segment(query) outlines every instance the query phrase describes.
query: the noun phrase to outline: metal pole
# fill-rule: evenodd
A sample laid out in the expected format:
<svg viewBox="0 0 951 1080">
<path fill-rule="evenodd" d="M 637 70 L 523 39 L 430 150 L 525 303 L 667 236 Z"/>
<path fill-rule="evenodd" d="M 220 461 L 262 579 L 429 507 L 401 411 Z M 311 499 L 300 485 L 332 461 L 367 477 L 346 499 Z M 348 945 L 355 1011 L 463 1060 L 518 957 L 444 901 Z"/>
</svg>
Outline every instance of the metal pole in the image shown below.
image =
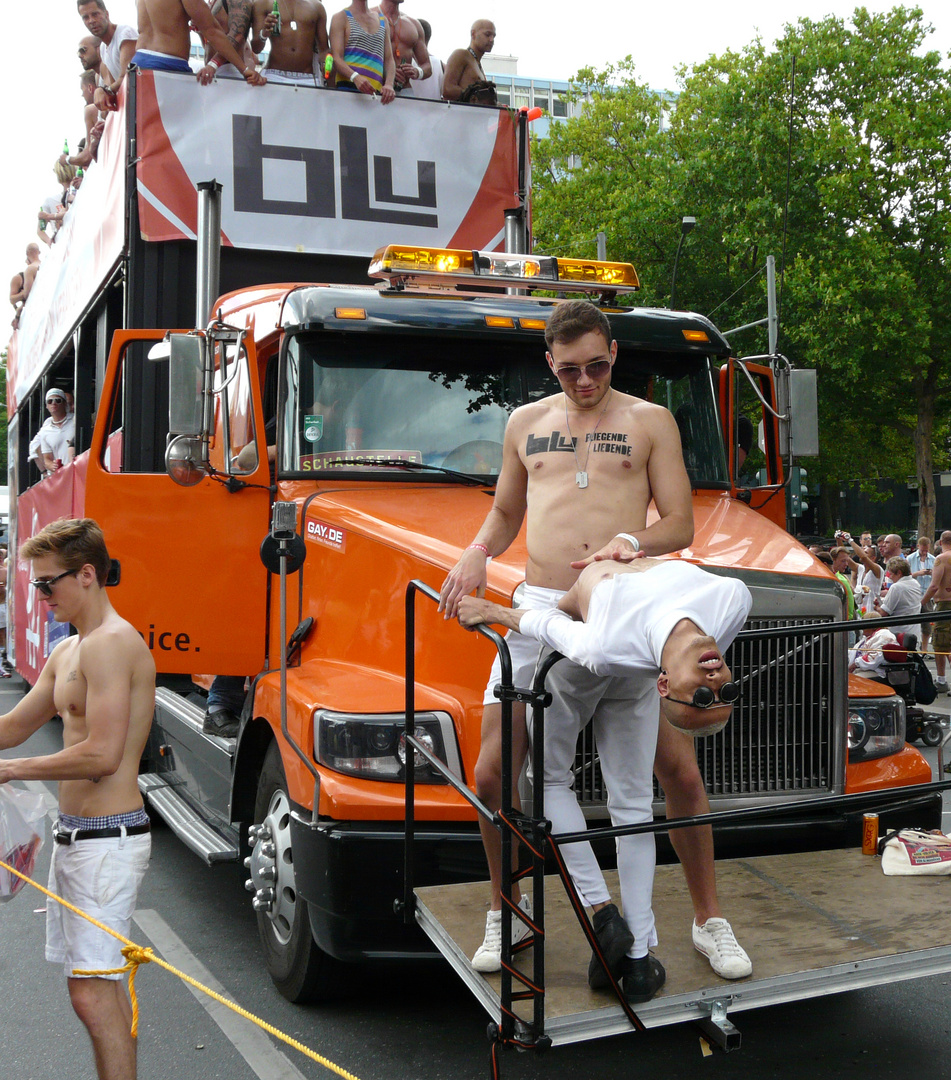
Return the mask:
<svg viewBox="0 0 951 1080">
<path fill-rule="evenodd" d="M 522 220 L 524 212 L 522 208 L 511 208 L 504 211 L 504 230 L 505 251 L 509 253 L 525 254 L 524 238 L 524 231 Z"/>
<path fill-rule="evenodd" d="M 211 306 L 219 295 L 220 275 L 221 199 L 222 185 L 214 180 L 198 183 L 196 314 L 195 327 L 203 330 L 212 316 Z"/>
<path fill-rule="evenodd" d="M 606 261 L 607 259 L 606 233 L 600 230 L 597 234 L 597 261 Z"/>
<path fill-rule="evenodd" d="M 675 309 L 675 295 L 677 271 L 681 252 L 686 236 L 696 226 L 696 219 L 691 216 L 683 216 L 681 226 L 681 233 L 676 252 L 672 275 L 670 309 Z"/>
<path fill-rule="evenodd" d="M 769 255 L 766 262 L 767 284 L 768 314 L 768 351 L 770 355 L 776 354 L 778 335 L 778 315 L 776 299 L 776 289 L 775 256 Z"/>
<path fill-rule="evenodd" d="M 404 727 L 406 755 L 405 768 L 404 845 L 404 881 L 403 914 L 404 924 L 410 925 L 414 922 L 415 904 L 414 886 L 415 868 L 415 750 L 408 740 L 415 735 L 415 608 L 416 582 L 410 582 L 405 597 L 405 684 Z"/>
</svg>

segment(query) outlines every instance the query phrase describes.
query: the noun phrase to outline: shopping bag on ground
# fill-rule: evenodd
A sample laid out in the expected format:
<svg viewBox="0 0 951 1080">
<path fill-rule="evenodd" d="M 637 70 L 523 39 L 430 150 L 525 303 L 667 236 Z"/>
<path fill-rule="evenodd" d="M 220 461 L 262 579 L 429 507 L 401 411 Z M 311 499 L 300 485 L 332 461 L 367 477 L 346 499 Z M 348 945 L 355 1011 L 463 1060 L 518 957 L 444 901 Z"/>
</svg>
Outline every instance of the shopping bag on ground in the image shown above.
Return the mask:
<svg viewBox="0 0 951 1080">
<path fill-rule="evenodd" d="M 43 843 L 45 808 L 43 796 L 5 784 L 0 786 L 0 859 L 21 873 L 32 877 L 37 855 Z M 23 879 L 0 866 L 0 902 L 8 901 L 19 892 L 25 884 Z"/>
<path fill-rule="evenodd" d="M 916 875 L 934 876 L 951 874 L 951 837 L 937 830 L 927 831 L 912 829 L 904 829 L 888 834 L 880 843 L 883 871 L 887 876 Z"/>
</svg>

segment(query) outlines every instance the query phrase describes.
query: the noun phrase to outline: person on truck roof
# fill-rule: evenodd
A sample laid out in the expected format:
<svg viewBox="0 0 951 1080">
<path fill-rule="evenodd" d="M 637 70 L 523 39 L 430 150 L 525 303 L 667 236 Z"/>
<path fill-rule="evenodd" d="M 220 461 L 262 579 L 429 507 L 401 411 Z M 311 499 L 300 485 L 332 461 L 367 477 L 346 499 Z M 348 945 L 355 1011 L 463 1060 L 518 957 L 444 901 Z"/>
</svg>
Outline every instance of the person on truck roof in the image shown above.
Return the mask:
<svg viewBox="0 0 951 1080">
<path fill-rule="evenodd" d="M 137 31 L 129 25 L 112 23 L 104 0 L 77 0 L 77 10 L 87 30 L 100 41 L 99 50 L 101 63 L 99 68 L 100 86 L 95 93 L 95 104 L 99 110 L 115 109 L 117 92 L 125 76 L 136 49 Z"/>
<path fill-rule="evenodd" d="M 270 83 L 315 86 L 323 85 L 323 65 L 329 50 L 327 15 L 324 5 L 317 0 L 278 0 L 277 6 L 279 15 L 275 16 L 273 0 L 253 0 L 253 25 L 252 48 L 257 53 L 263 51 L 265 41 L 270 41 L 270 51 L 264 70 Z"/>
<path fill-rule="evenodd" d="M 349 6 L 333 15 L 330 26 L 330 44 L 333 60 L 333 71 L 336 89 L 348 91 L 356 91 L 369 95 L 380 94 L 383 105 L 391 103 L 395 98 L 394 82 L 395 74 L 395 63 L 385 18 L 369 12 L 367 0 L 354 0 Z"/>
<path fill-rule="evenodd" d="M 137 0 L 139 36 L 137 50 L 132 60 L 139 68 L 180 73 L 193 74 L 188 62 L 190 51 L 190 26 L 228 62 L 240 69 L 246 82 L 255 86 L 264 85 L 266 81 L 253 66 L 245 66 L 241 55 L 218 24 L 204 0 Z"/>
<path fill-rule="evenodd" d="M 221 78 L 238 79 L 242 78 L 242 72 L 248 67 L 256 67 L 256 59 L 248 39 L 253 19 L 253 7 L 252 0 L 215 0 L 211 5 L 211 12 L 221 29 L 225 32 L 242 57 L 242 65 L 239 69 L 219 55 L 214 48 L 206 45 L 205 56 L 205 64 L 198 72 L 198 82 L 206 86 L 216 77 Z"/>
<path fill-rule="evenodd" d="M 495 85 L 487 78 L 482 66 L 482 59 L 485 54 L 492 51 L 496 35 L 495 25 L 488 19 L 479 19 L 471 26 L 469 47 L 454 50 L 446 63 L 443 81 L 443 98 L 448 101 L 459 101 L 483 104 L 495 103 Z"/>
<path fill-rule="evenodd" d="M 388 25 L 395 67 L 394 80 L 395 93 L 414 97 L 413 80 L 431 77 L 432 66 L 428 53 L 424 31 L 419 21 L 402 13 L 401 6 L 405 0 L 382 0 L 379 5 L 371 9 L 371 13 L 383 15 Z"/>
<path fill-rule="evenodd" d="M 15 310 L 14 326 L 17 325 L 19 314 L 30 293 L 35 276 L 40 264 L 39 258 L 40 252 L 39 245 L 31 242 L 26 249 L 26 265 L 24 270 L 14 275 L 10 284 L 10 301 Z"/>
<path fill-rule="evenodd" d="M 622 559 L 640 551 L 652 557 L 682 548 L 693 540 L 692 499 L 676 422 L 667 409 L 614 390 L 610 383 L 617 352 L 607 317 L 591 303 L 572 301 L 557 304 L 546 328 L 547 360 L 563 391 L 516 409 L 506 426 L 502 466 L 490 515 L 442 585 L 439 607 L 448 619 L 457 616 L 463 595 L 485 592 L 487 560 L 509 548 L 527 515 L 528 560 L 524 608 L 554 608 L 588 564 L 608 559 Z M 690 737 L 659 721 L 658 689 L 642 679 L 598 676 L 566 660 L 555 666 L 547 681 L 555 699 L 547 713 L 545 751 L 545 810 L 557 833 L 584 830 L 585 820 L 571 787 L 577 735 L 592 716 L 602 736 L 601 757 L 625 762 L 619 798 L 609 800 L 613 819 L 623 825 L 652 819 L 651 799 L 641 797 L 653 768 L 666 794 L 668 818 L 690 816 L 710 810 Z M 614 977 L 624 979 L 624 992 L 632 1002 L 649 999 L 664 982 L 663 968 L 647 951 L 657 940 L 650 908 L 655 847 L 652 836 L 626 836 L 619 841 L 618 862 L 639 867 L 637 874 L 625 874 L 624 908 L 634 925 L 629 928 L 613 903 L 589 844 L 567 844 L 564 857 L 583 901 L 594 910 L 594 927 Z M 720 910 L 716 891 L 711 828 L 677 829 L 670 838 L 682 862 L 694 906 L 693 942 L 723 977 L 743 977 L 753 968 Z M 478 796 L 494 810 L 501 804 L 500 706 L 493 693 L 499 678 L 496 662 L 484 696 L 483 741 L 475 772 Z M 496 970 L 500 962 L 501 916 L 501 859 L 497 829 L 479 818 L 493 885 L 485 940 L 472 961 L 476 970 Z M 515 686 L 530 685 L 538 651 L 537 645 L 516 635 L 509 638 Z M 518 706 L 513 715 L 514 771 L 517 776 L 528 749 L 524 707 Z M 610 985 L 599 962 L 593 956 L 588 981 L 595 989 Z M 659 518 L 647 526 L 647 508 L 653 499 Z M 519 921 L 513 925 L 513 941 L 525 936 Z"/>
</svg>

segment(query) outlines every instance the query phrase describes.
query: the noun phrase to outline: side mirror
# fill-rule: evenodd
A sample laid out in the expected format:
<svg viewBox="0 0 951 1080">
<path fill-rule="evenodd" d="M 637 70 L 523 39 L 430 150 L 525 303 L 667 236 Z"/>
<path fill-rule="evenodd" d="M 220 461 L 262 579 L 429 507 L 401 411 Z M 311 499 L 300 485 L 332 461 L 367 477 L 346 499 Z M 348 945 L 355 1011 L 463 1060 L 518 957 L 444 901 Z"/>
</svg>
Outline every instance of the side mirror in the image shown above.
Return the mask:
<svg viewBox="0 0 951 1080">
<path fill-rule="evenodd" d="M 190 487 L 197 485 L 206 475 L 202 452 L 202 435 L 198 434 L 182 434 L 172 438 L 166 449 L 165 458 L 166 472 L 172 480 L 181 486 Z"/>
<path fill-rule="evenodd" d="M 797 458 L 819 456 L 817 388 L 816 371 L 812 369 L 792 369 L 787 372 L 786 377 L 777 379 L 778 405 L 780 414 L 789 415 L 789 420 L 780 422 L 780 451 L 784 460 L 791 455 Z"/>
<path fill-rule="evenodd" d="M 818 408 L 817 397 L 817 372 L 813 369 L 795 369 L 790 372 L 790 389 L 789 412 L 790 418 L 789 435 L 792 453 L 796 458 L 819 456 Z"/>
<path fill-rule="evenodd" d="M 203 428 L 203 415 L 207 343 L 203 335 L 191 334 L 172 334 L 169 340 L 169 432 L 173 435 L 201 435 Z"/>
</svg>

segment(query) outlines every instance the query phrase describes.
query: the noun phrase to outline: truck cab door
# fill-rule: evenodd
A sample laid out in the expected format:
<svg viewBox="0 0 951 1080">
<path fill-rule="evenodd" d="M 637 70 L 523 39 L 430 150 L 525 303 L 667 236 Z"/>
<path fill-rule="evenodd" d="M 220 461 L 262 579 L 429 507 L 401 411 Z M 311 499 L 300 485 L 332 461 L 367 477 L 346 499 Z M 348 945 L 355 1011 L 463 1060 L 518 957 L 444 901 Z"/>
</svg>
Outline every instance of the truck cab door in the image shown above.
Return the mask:
<svg viewBox="0 0 951 1080">
<path fill-rule="evenodd" d="M 119 581 L 109 592 L 114 606 L 143 636 L 161 673 L 251 675 L 266 665 L 266 572 L 259 558 L 259 545 L 268 531 L 271 484 L 254 343 L 249 339 L 227 365 L 226 380 L 218 377 L 214 400 L 214 431 L 209 454 L 218 476 L 204 476 L 195 487 L 180 487 L 166 474 L 164 460 L 169 428 L 168 359 L 149 359 L 149 352 L 166 334 L 160 330 L 117 331 L 107 367 L 90 452 L 85 501 L 86 514 L 101 523 L 111 557 L 119 562 Z"/>
<path fill-rule="evenodd" d="M 747 502 L 751 508 L 773 521 L 782 528 L 786 528 L 786 507 L 783 464 L 780 449 L 779 424 L 771 410 L 778 411 L 774 373 L 769 366 L 748 362 L 743 363 L 756 389 L 741 369 L 739 362 L 732 358 L 720 368 L 719 402 L 733 495 Z"/>
</svg>

